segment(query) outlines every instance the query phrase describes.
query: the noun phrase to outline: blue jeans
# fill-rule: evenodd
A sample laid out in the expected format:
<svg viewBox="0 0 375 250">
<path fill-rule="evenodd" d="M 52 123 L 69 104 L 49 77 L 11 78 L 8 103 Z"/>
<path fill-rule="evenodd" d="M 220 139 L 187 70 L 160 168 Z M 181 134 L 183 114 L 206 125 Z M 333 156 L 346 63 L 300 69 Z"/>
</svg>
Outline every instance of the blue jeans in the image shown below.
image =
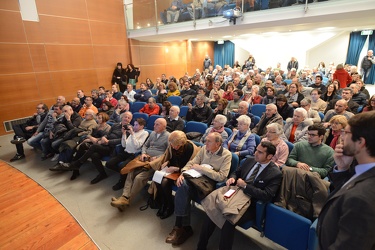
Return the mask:
<svg viewBox="0 0 375 250">
<path fill-rule="evenodd" d="M 193 197 L 197 197 L 195 189 L 189 185 L 192 185 L 185 180 L 184 179 L 182 184 L 178 189 L 175 195 L 175 201 L 174 199 L 175 207 L 175 215 L 183 217 L 183 220 L 182 225 L 185 226 L 190 226 L 190 207 L 191 201 Z"/>
<path fill-rule="evenodd" d="M 35 148 L 42 149 L 41 146 L 40 142 L 43 138 L 45 133 L 41 132 L 40 133 L 28 139 L 27 143 L 31 146 Z"/>
</svg>

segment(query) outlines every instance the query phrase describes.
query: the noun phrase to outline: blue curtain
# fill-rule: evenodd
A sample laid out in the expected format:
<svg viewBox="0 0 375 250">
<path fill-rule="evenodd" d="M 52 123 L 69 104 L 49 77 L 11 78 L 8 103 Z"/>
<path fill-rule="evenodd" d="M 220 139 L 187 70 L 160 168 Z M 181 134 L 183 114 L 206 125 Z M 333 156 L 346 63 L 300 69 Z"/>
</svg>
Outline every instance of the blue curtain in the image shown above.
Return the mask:
<svg viewBox="0 0 375 250">
<path fill-rule="evenodd" d="M 366 78 L 366 83 L 370 84 L 374 84 L 375 82 L 375 64 L 373 64 L 371 68 L 370 73 L 367 79 Z M 369 36 L 369 43 L 368 50 L 372 50 L 375 51 L 375 30 L 374 30 L 372 35 Z"/>
<path fill-rule="evenodd" d="M 367 36 L 362 36 L 360 31 L 358 32 L 351 32 L 350 37 L 350 39 L 347 53 L 346 64 L 357 65 L 359 60 L 359 57 L 367 38 Z"/>
<path fill-rule="evenodd" d="M 235 44 L 230 41 L 225 41 L 224 44 L 217 44 L 217 41 L 214 45 L 214 61 L 215 65 L 219 65 L 223 67 L 225 66 L 223 65 L 229 65 L 232 67 L 234 63 Z"/>
</svg>

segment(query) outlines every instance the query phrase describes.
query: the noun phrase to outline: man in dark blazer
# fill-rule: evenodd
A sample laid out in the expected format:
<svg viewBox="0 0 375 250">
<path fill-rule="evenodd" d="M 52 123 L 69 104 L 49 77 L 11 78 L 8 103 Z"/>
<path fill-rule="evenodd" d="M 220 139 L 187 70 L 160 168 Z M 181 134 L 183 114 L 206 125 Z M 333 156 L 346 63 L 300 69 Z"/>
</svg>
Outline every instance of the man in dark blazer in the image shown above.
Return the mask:
<svg viewBox="0 0 375 250">
<path fill-rule="evenodd" d="M 347 126 L 342 133 L 343 143 L 336 146 L 334 158 L 337 165 L 330 175 L 333 185 L 335 189 L 330 195 L 319 216 L 317 230 L 320 249 L 375 249 L 375 191 L 374 187 L 375 183 L 375 135 L 374 131 L 375 123 L 375 112 L 367 112 L 353 116 L 349 121 Z M 358 163 L 352 172 L 350 166 L 354 157 Z"/>
<path fill-rule="evenodd" d="M 359 107 L 359 104 L 353 101 L 352 98 L 353 94 L 353 90 L 350 88 L 344 88 L 342 91 L 342 100 L 343 98 L 346 102 L 347 100 L 347 111 L 354 113 L 352 114 L 357 114 L 357 111 Z M 332 99 L 328 104 L 324 113 L 325 115 L 329 110 L 334 109 L 336 102 L 340 99 Z"/>
<path fill-rule="evenodd" d="M 271 160 L 276 151 L 275 146 L 269 142 L 261 142 L 258 146 L 253 158 L 250 158 L 243 163 L 242 167 L 238 168 L 236 172 L 232 173 L 226 183 L 226 185 L 236 185 L 244 190 L 242 191 L 251 197 L 251 205 L 238 222 L 237 225 L 249 220 L 255 219 L 256 203 L 259 200 L 266 202 L 271 201 L 275 196 L 280 186 L 282 178 L 282 174 L 277 165 L 274 164 Z M 228 221 L 226 221 L 222 229 L 219 249 L 231 249 L 234 240 L 235 226 Z M 206 249 L 207 244 L 210 237 L 215 230 L 216 226 L 207 215 L 202 227 L 202 230 L 200 236 L 197 249 Z"/>
</svg>

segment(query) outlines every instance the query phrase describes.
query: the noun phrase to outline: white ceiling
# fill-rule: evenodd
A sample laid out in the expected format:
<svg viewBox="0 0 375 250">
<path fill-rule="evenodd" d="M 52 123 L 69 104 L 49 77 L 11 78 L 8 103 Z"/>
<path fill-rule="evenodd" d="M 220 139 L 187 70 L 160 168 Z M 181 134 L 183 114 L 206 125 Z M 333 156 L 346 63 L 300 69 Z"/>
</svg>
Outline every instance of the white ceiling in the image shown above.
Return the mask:
<svg viewBox="0 0 375 250">
<path fill-rule="evenodd" d="M 157 42 L 166 42 L 180 40 L 214 41 L 221 40 L 228 40 L 245 38 L 252 34 L 273 35 L 273 32 L 286 33 L 303 31 L 316 32 L 325 32 L 329 30 L 340 31 L 351 31 L 369 29 L 375 29 L 375 0 L 329 0 L 331 1 L 309 4 L 306 10 L 304 5 L 299 5 L 253 12 L 244 13 L 243 17 L 237 18 L 237 24 L 230 23 L 229 20 L 222 17 L 209 18 L 196 21 L 195 26 L 193 21 L 179 23 L 167 25 L 160 25 L 158 29 L 152 28 L 133 30 L 128 30 L 128 38 L 144 41 Z"/>
</svg>

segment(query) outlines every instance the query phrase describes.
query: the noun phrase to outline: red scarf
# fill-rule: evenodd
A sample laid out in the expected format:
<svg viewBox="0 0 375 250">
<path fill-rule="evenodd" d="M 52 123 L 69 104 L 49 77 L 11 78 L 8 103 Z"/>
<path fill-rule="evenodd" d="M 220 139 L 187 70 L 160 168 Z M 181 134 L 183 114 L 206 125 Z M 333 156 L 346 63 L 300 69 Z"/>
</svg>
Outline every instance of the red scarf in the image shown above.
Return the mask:
<svg viewBox="0 0 375 250">
<path fill-rule="evenodd" d="M 332 135 L 334 136 L 330 144 L 330 147 L 334 149 L 335 149 L 337 143 L 339 138 L 340 138 L 341 131 L 332 131 Z"/>
<path fill-rule="evenodd" d="M 224 131 L 224 127 L 223 127 L 220 129 L 215 129 L 213 126 L 211 130 L 209 133 L 211 133 L 216 132 L 220 134 Z"/>
</svg>

